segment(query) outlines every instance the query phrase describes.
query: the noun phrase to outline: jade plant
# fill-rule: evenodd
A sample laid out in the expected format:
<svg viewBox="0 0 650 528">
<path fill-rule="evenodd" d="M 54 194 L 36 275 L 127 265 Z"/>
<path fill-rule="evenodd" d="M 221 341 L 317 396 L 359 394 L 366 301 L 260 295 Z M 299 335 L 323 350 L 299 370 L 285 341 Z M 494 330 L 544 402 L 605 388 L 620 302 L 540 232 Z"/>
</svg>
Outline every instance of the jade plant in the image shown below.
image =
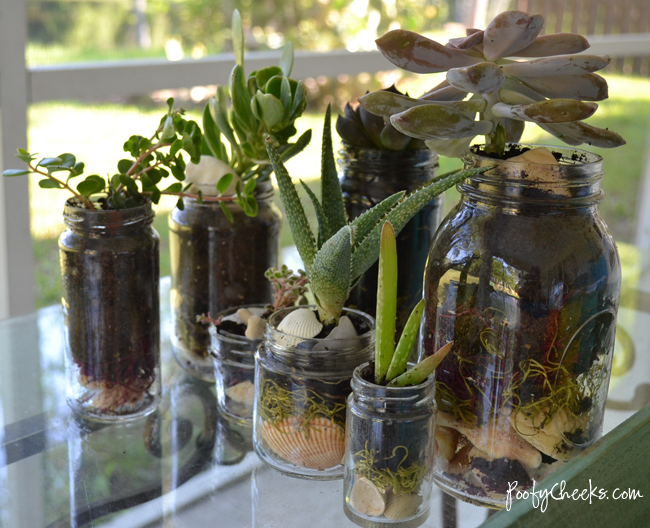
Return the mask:
<svg viewBox="0 0 650 528">
<path fill-rule="evenodd" d="M 446 73 L 446 79 L 416 99 L 390 92 L 374 92 L 360 98 L 360 104 L 370 112 L 388 119 L 393 126 L 402 133 L 425 141 L 430 148 L 440 154 L 455 157 L 464 154 L 475 136 L 485 135 L 486 154 L 503 159 L 506 144 L 519 141 L 526 122 L 532 122 L 571 146 L 586 143 L 597 147 L 608 148 L 624 145 L 625 141 L 616 132 L 598 128 L 583 122 L 595 112 L 598 106 L 595 102 L 609 97 L 606 80 L 595 73 L 611 62 L 609 57 L 581 53 L 589 47 L 587 40 L 578 34 L 561 33 L 539 36 L 544 22 L 542 15 L 531 15 L 517 11 L 507 11 L 496 16 L 484 30 L 468 29 L 466 37 L 452 39 L 444 46 L 419 34 L 401 29 L 389 32 L 376 41 L 382 54 L 396 66 L 415 73 Z"/>
<path fill-rule="evenodd" d="M 254 195 L 255 183 L 269 177 L 271 168 L 265 146 L 267 139 L 276 147 L 282 160 L 286 161 L 303 150 L 311 140 L 311 130 L 306 131 L 293 144 L 289 140 L 297 133 L 295 122 L 302 114 L 306 106 L 304 83 L 290 78 L 294 57 L 292 43 L 287 43 L 283 49 L 279 66 L 269 66 L 253 72 L 246 79 L 244 67 L 244 35 L 240 13 L 235 9 L 232 19 L 232 30 L 236 64 L 231 73 L 229 86 L 218 86 L 216 96 L 210 98 L 203 112 L 203 132 L 202 155 L 215 158 L 221 162 L 217 180 L 208 183 L 215 184 L 219 182 L 219 194 L 231 187 L 237 195 L 237 202 L 249 216 L 257 215 L 257 203 Z M 222 210 L 232 222 L 232 215 L 222 203 Z M 230 146 L 226 148 L 222 135 Z"/>
<path fill-rule="evenodd" d="M 400 387 L 419 384 L 427 379 L 451 349 L 453 342 L 448 343 L 410 369 L 406 370 L 408 362 L 419 332 L 424 308 L 424 298 L 415 306 L 408 319 L 396 348 L 395 345 L 395 330 L 397 303 L 397 256 L 395 230 L 389 221 L 385 221 L 381 233 L 379 261 L 379 276 L 377 296 L 376 329 L 374 372 L 374 380 L 376 384 L 386 384 L 390 387 Z"/>
<path fill-rule="evenodd" d="M 184 119 L 184 110 L 173 108 L 174 99 L 167 100 L 168 110 L 151 136 L 132 135 L 124 144 L 123 148 L 132 158 L 118 161 L 116 174 L 106 178 L 95 174 L 85 176 L 76 186 L 73 179 L 83 176 L 85 164 L 77 160 L 74 154 L 64 153 L 54 157 L 45 157 L 38 160 L 38 156 L 23 149 L 18 149 L 17 157 L 27 164 L 27 168 L 4 170 L 3 175 L 7 177 L 36 174 L 42 177 L 38 184 L 41 188 L 64 189 L 70 192 L 76 200 L 75 205 L 89 209 L 123 209 L 140 206 L 146 198 L 157 204 L 162 195 L 178 196 L 181 208 L 183 197 L 201 198 L 200 194 L 188 193 L 184 184 L 186 163 L 181 152 L 186 152 L 195 163 L 199 160 L 202 134 L 198 125 L 193 121 Z M 171 174 L 177 181 L 165 187 L 162 183 Z"/>
<path fill-rule="evenodd" d="M 317 197 L 305 183 L 301 182 L 314 207 L 318 223 L 317 235 L 313 234 L 296 188 L 283 163 L 280 155 L 271 142 L 267 142 L 268 153 L 276 175 L 281 199 L 285 208 L 287 220 L 298 251 L 304 264 L 311 291 L 317 303 L 321 324 L 337 324 L 342 310 L 352 288 L 363 274 L 378 258 L 382 224 L 389 219 L 397 233 L 423 207 L 436 196 L 453 185 L 472 175 L 489 170 L 485 168 L 451 172 L 440 176 L 406 197 L 404 191 L 394 194 L 351 222 L 347 218 L 333 153 L 329 107 L 325 119 L 323 135 L 321 173 L 321 200 Z"/>
<path fill-rule="evenodd" d="M 388 121 L 381 117 L 370 112 L 361 106 L 354 108 L 348 103 L 345 107 L 343 116 L 338 115 L 336 125 L 336 129 L 341 138 L 346 144 L 357 147 L 393 150 L 420 149 L 426 148 L 424 142 L 401 133 Z M 393 85 L 383 91 L 400 95 L 404 95 Z"/>
</svg>

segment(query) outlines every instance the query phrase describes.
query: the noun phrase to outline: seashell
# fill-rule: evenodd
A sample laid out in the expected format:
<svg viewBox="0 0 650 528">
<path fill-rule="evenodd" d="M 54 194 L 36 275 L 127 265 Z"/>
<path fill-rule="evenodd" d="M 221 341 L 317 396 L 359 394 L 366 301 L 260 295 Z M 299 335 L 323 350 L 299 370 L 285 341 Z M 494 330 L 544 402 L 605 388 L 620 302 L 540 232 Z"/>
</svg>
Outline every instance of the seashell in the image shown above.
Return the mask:
<svg viewBox="0 0 650 528">
<path fill-rule="evenodd" d="M 245 332 L 245 337 L 250 340 L 260 340 L 264 338 L 264 333 L 266 326 L 266 321 L 257 315 L 250 315 L 247 322 L 247 328 Z"/>
<path fill-rule="evenodd" d="M 323 351 L 328 350 L 332 347 L 324 341 L 333 340 L 354 340 L 358 335 L 354 326 L 348 316 L 342 316 L 339 320 L 339 324 L 331 330 L 328 336 L 324 338 L 323 342 L 317 343 L 313 348 L 314 351 Z M 344 346 L 353 346 L 352 344 L 348 345 L 347 342 Z M 336 344 L 340 345 L 342 344 L 338 343 Z"/>
<path fill-rule="evenodd" d="M 545 147 L 539 147 L 514 157 L 507 160 L 509 162 L 522 162 L 538 164 L 555 165 L 559 164 L 554 155 Z"/>
<path fill-rule="evenodd" d="M 386 506 L 386 498 L 384 493 L 367 478 L 361 477 L 355 483 L 349 497 L 349 505 L 360 514 L 372 517 L 380 516 L 384 513 Z"/>
<path fill-rule="evenodd" d="M 451 461 L 455 454 L 458 446 L 459 433 L 454 429 L 439 425 L 436 430 L 435 443 L 435 454 L 447 461 Z"/>
<path fill-rule="evenodd" d="M 291 312 L 282 320 L 278 326 L 278 330 L 293 337 L 298 338 L 310 339 L 318 335 L 322 331 L 323 325 L 318 320 L 314 311 L 306 308 L 301 308 Z M 288 346 L 293 346 L 301 340 L 288 337 L 284 339 Z"/>
<path fill-rule="evenodd" d="M 254 385 L 251 381 L 246 380 L 224 390 L 226 396 L 236 402 L 250 407 L 254 407 L 255 391 Z"/>
<path fill-rule="evenodd" d="M 246 324 L 239 314 L 239 309 L 238 312 L 227 315 L 222 318 L 222 321 L 231 321 L 236 324 Z"/>
<path fill-rule="evenodd" d="M 345 448 L 344 435 L 344 429 L 325 417 L 316 417 L 309 422 L 308 431 L 300 430 L 301 419 L 291 416 L 274 425 L 262 420 L 261 432 L 264 439 L 273 452 L 295 465 L 311 469 L 328 469 L 340 465 L 343 457 Z"/>
<path fill-rule="evenodd" d="M 252 313 L 249 309 L 245 308 L 241 308 L 237 310 L 236 315 L 242 320 L 244 324 L 247 324 L 249 319 L 252 315 Z"/>
<path fill-rule="evenodd" d="M 390 496 L 387 502 L 384 514 L 385 517 L 392 520 L 402 520 L 410 518 L 417 514 L 419 508 L 423 501 L 421 497 L 417 494 L 403 494 L 394 494 Z"/>
</svg>

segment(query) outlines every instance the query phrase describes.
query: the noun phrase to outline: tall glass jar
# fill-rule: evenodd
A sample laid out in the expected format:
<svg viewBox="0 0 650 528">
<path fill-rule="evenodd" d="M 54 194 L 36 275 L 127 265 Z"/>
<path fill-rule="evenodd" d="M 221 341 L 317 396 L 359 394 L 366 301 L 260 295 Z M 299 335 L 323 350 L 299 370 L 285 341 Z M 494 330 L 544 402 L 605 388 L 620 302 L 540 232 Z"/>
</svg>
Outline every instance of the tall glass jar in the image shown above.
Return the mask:
<svg viewBox="0 0 650 528">
<path fill-rule="evenodd" d="M 340 179 L 346 210 L 350 219 L 356 218 L 380 202 L 399 191 L 411 192 L 436 177 L 438 165 L 438 155 L 429 149 L 397 150 L 356 147 L 343 143 L 339 153 Z M 442 208 L 444 196 L 440 194 L 410 220 L 397 237 L 398 269 L 410 271 L 398 275 L 397 335 L 398 339 L 410 313 L 422 297 L 422 282 L 429 245 L 442 219 Z M 358 285 L 352 290 L 347 305 L 375 316 L 378 272 L 378 263 L 375 263 L 362 277 Z"/>
<path fill-rule="evenodd" d="M 373 372 L 368 363 L 355 368 L 351 385 L 352 392 L 348 399 L 345 455 L 344 510 L 347 516 L 358 525 L 369 528 L 377 528 L 387 525 L 414 528 L 424 523 L 429 515 L 433 477 L 435 420 L 434 375 L 419 385 L 403 387 L 390 387 L 378 385 L 372 382 Z"/>
<path fill-rule="evenodd" d="M 597 210 L 601 200 L 602 158 L 594 154 L 566 148 L 550 147 L 560 164 L 534 164 L 494 160 L 474 151 L 465 157 L 466 167 L 496 166 L 458 186 L 463 198 L 444 221 L 431 247 L 425 278 L 424 353 L 430 354 L 449 341 L 454 341 L 453 349 L 436 370 L 438 413 L 436 480 L 443 489 L 461 498 L 492 507 L 503 507 L 508 484 L 517 481 L 521 490 L 531 486 L 600 438 L 615 337 L 615 323 L 621 284 L 621 272 L 616 246 Z M 518 151 L 529 146 L 513 145 Z"/>
<path fill-rule="evenodd" d="M 297 307 L 277 311 L 268 319 L 264 343 L 257 349 L 253 440 L 255 451 L 269 465 L 287 475 L 316 480 L 327 480 L 343 478 L 344 437 L 346 400 L 351 391 L 350 382 L 354 369 L 359 365 L 370 360 L 374 353 L 374 318 L 356 310 L 344 309 L 343 314 L 349 317 L 358 335 L 351 339 L 301 338 L 287 334 L 277 329 L 280 322 Z"/>
<path fill-rule="evenodd" d="M 234 219 L 233 224 L 228 221 L 217 202 L 199 203 L 195 200 L 186 200 L 184 210 L 174 209 L 170 216 L 170 247 L 171 259 L 172 349 L 175 357 L 190 374 L 207 381 L 214 381 L 214 366 L 210 352 L 210 338 L 208 326 L 197 322 L 195 316 L 209 312 L 214 314 L 230 307 L 254 303 L 267 303 L 272 301 L 272 286 L 263 274 L 267 269 L 278 265 L 279 238 L 281 215 L 272 201 L 273 191 L 269 181 L 258 185 L 259 210 L 256 217 L 248 217 L 238 205 L 229 202 L 227 206 Z"/>
<path fill-rule="evenodd" d="M 144 415 L 154 410 L 160 397 L 159 248 L 159 237 L 152 225 L 154 215 L 150 202 L 134 208 L 118 210 L 91 210 L 79 207 L 69 199 L 64 208 L 64 220 L 67 228 L 59 238 L 63 292 L 62 300 L 66 329 L 67 400 L 74 411 L 88 418 L 104 421 L 112 421 Z"/>
</svg>

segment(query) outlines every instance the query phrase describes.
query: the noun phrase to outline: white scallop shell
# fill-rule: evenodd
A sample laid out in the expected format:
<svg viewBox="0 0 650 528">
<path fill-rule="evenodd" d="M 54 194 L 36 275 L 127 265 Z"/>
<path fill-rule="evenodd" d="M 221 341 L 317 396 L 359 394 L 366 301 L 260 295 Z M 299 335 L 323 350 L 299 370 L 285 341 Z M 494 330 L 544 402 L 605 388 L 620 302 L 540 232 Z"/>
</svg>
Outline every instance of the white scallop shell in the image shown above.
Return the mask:
<svg viewBox="0 0 650 528">
<path fill-rule="evenodd" d="M 251 381 L 247 380 L 225 389 L 225 395 L 229 398 L 238 403 L 240 403 L 252 408 L 254 406 L 255 390 L 254 385 Z"/>
<path fill-rule="evenodd" d="M 359 513 L 370 517 L 381 516 L 384 512 L 386 505 L 386 498 L 384 493 L 367 478 L 361 477 L 355 483 L 350 494 L 349 501 L 350 506 Z"/>
<path fill-rule="evenodd" d="M 282 320 L 278 326 L 278 330 L 286 334 L 300 338 L 310 339 L 318 335 L 322 331 L 323 325 L 318 320 L 314 311 L 306 308 L 300 308 L 290 313 Z M 293 345 L 300 340 L 291 340 L 294 342 L 286 344 Z"/>
<path fill-rule="evenodd" d="M 395 494 L 389 497 L 384 514 L 385 517 L 392 520 L 402 520 L 410 518 L 417 514 L 419 508 L 423 501 L 421 497 L 417 494 L 408 494 L 403 493 L 399 494 Z"/>
<path fill-rule="evenodd" d="M 342 460 L 345 448 L 343 428 L 323 417 L 317 417 L 311 420 L 307 431 L 300 428 L 300 419 L 291 416 L 285 418 L 275 425 L 265 421 L 262 422 L 261 429 L 262 436 L 272 451 L 284 459 L 298 466 L 313 469 L 327 469 L 338 466 Z"/>
</svg>

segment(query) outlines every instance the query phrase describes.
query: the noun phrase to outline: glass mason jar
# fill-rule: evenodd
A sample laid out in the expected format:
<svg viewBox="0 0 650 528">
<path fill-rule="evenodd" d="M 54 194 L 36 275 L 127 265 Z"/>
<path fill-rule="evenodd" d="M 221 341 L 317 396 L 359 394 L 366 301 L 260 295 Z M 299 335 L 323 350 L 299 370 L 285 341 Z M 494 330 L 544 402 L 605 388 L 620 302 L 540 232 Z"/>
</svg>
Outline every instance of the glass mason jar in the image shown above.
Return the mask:
<svg viewBox="0 0 650 528">
<path fill-rule="evenodd" d="M 287 475 L 316 480 L 342 479 L 343 473 L 344 437 L 346 400 L 351 391 L 350 382 L 354 369 L 359 365 L 370 360 L 374 354 L 374 319 L 363 312 L 344 308 L 343 315 L 349 316 L 359 336 L 352 339 L 307 339 L 289 335 L 277 330 L 278 324 L 297 307 L 276 311 L 268 319 L 264 341 L 257 350 L 256 357 L 254 426 L 253 439 L 255 451 L 269 465 Z"/>
<path fill-rule="evenodd" d="M 185 200 L 184 210 L 173 209 L 169 221 L 170 227 L 172 330 L 172 348 L 175 358 L 190 374 L 207 381 L 214 381 L 214 367 L 210 351 L 210 336 L 208 326 L 196 322 L 196 316 L 207 312 L 214 314 L 230 307 L 253 303 L 272 302 L 272 286 L 263 274 L 267 269 L 278 265 L 279 236 L 282 215 L 272 201 L 273 191 L 269 181 L 259 184 L 257 197 L 259 208 L 257 217 L 248 217 L 237 204 L 226 203 L 234 219 L 231 224 L 222 211 L 218 202 L 205 202 L 201 204 L 191 199 Z"/>
<path fill-rule="evenodd" d="M 350 219 L 356 218 L 380 202 L 399 191 L 412 192 L 436 176 L 438 166 L 438 155 L 428 149 L 400 150 L 402 151 L 357 147 L 342 143 L 338 161 L 341 169 L 339 174 L 346 210 Z M 397 237 L 398 270 L 410 270 L 398 275 L 397 333 L 398 338 L 410 313 L 422 297 L 422 282 L 429 246 L 442 219 L 442 209 L 444 196 L 440 195 L 421 210 L 411 219 Z M 378 263 L 375 263 L 362 277 L 359 283 L 352 291 L 346 305 L 375 316 L 378 272 Z"/>
<path fill-rule="evenodd" d="M 372 528 L 387 525 L 414 528 L 424 523 L 429 515 L 433 477 L 435 418 L 434 375 L 419 385 L 403 387 L 390 387 L 377 385 L 371 381 L 373 374 L 369 364 L 364 364 L 355 369 L 352 380 L 352 392 L 348 398 L 345 455 L 344 510 L 349 519 L 361 526 Z"/>
<path fill-rule="evenodd" d="M 255 351 L 262 340 L 252 340 L 224 329 L 211 325 L 210 332 L 212 339 L 212 353 L 214 360 L 214 367 L 216 382 L 217 401 L 220 411 L 226 416 L 244 424 L 252 425 L 254 402 L 255 358 Z M 236 313 L 239 309 L 252 307 L 263 308 L 263 304 L 257 304 L 232 308 L 219 313 L 216 319 Z"/>
<path fill-rule="evenodd" d="M 144 415 L 154 410 L 160 397 L 161 387 L 159 371 L 160 354 L 159 273 L 159 236 L 152 226 L 154 215 L 150 202 L 134 208 L 118 210 L 91 210 L 74 206 L 73 200 L 67 200 L 64 210 L 64 220 L 67 228 L 59 238 L 63 292 L 62 299 L 66 330 L 67 401 L 74 411 L 93 420 L 112 421 Z"/>
<path fill-rule="evenodd" d="M 437 453 L 435 471 L 436 481 L 446 492 L 478 504 L 502 508 L 509 482 L 517 481 L 520 489 L 528 488 L 600 438 L 612 359 L 621 282 L 620 264 L 615 244 L 598 212 L 598 203 L 604 198 L 599 186 L 603 176 L 602 157 L 570 148 L 549 147 L 559 158 L 560 164 L 535 164 L 494 160 L 473 152 L 465 156 L 465 167 L 496 166 L 458 185 L 463 198 L 444 221 L 431 247 L 425 278 L 425 311 L 421 343 L 427 356 L 451 340 L 455 346 L 436 370 L 438 414 Z"/>
</svg>

